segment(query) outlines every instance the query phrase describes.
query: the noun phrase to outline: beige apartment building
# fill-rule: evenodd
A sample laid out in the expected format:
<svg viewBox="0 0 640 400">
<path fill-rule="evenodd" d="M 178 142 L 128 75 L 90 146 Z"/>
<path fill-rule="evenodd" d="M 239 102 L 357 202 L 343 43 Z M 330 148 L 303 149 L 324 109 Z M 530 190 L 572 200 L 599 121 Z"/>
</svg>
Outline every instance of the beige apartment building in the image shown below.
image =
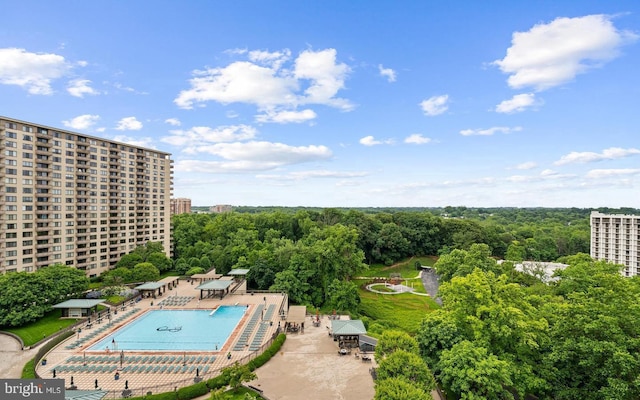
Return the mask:
<svg viewBox="0 0 640 400">
<path fill-rule="evenodd" d="M 640 275 L 640 216 L 619 214 L 604 214 L 596 211 L 592 211 L 590 219 L 591 229 L 591 236 L 590 253 L 591 257 L 597 260 L 604 260 L 625 266 L 621 273 L 625 276 L 633 276 Z"/>
<path fill-rule="evenodd" d="M 168 153 L 0 116 L 0 273 L 19 271 L 31 272 L 44 266 L 61 263 L 86 271 L 87 277 L 96 276 L 114 266 L 123 255 L 148 241 L 161 242 L 167 255 L 171 253 L 170 201 L 172 189 L 172 161 Z"/>
<path fill-rule="evenodd" d="M 191 213 L 191 199 L 187 198 L 171 198 L 171 215 L 181 214 L 186 213 Z"/>
</svg>

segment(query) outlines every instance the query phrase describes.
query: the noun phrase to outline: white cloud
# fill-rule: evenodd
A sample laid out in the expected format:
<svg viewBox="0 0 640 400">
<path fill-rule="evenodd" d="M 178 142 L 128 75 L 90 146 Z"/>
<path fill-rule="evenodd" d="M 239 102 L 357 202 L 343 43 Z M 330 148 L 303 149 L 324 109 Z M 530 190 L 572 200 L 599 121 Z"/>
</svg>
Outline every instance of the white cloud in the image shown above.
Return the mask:
<svg viewBox="0 0 640 400">
<path fill-rule="evenodd" d="M 282 66 L 282 64 L 289 60 L 291 56 L 291 52 L 289 49 L 285 49 L 282 51 L 276 52 L 272 52 L 257 50 L 248 52 L 248 56 L 250 61 L 261 64 L 269 66 L 277 70 Z"/>
<path fill-rule="evenodd" d="M 411 134 L 411 135 L 405 138 L 403 142 L 410 144 L 426 144 L 432 142 L 432 139 L 425 137 L 421 134 Z"/>
<path fill-rule="evenodd" d="M 506 178 L 506 182 L 517 183 L 524 183 L 535 182 L 548 181 L 552 180 L 555 181 L 559 180 L 572 179 L 576 176 L 572 174 L 561 174 L 557 172 L 550 169 L 545 169 L 537 175 L 514 175 Z"/>
<path fill-rule="evenodd" d="M 586 175 L 587 178 L 599 179 L 606 178 L 616 177 L 620 176 L 639 175 L 640 173 L 640 169 L 595 169 L 589 171 Z"/>
<path fill-rule="evenodd" d="M 193 71 L 189 89 L 181 91 L 174 101 L 178 107 L 189 109 L 195 106 L 202 106 L 210 100 L 224 104 L 237 103 L 255 104 L 259 111 L 278 114 L 284 111 L 296 112 L 297 107 L 304 104 L 322 104 L 348 111 L 354 107 L 348 100 L 336 97 L 338 91 L 344 88 L 344 82 L 351 69 L 345 64 L 336 62 L 336 49 L 327 49 L 319 51 L 308 50 L 299 54 L 289 69 L 282 66 L 289 60 L 290 51 L 273 52 L 257 51 L 234 53 L 248 56 L 249 61 L 236 61 L 224 67 Z"/>
<path fill-rule="evenodd" d="M 151 148 L 156 148 L 155 144 L 155 139 L 150 137 L 131 137 L 124 135 L 118 135 L 113 138 L 114 142 L 115 141 L 124 143 L 136 146 Z"/>
<path fill-rule="evenodd" d="M 203 146 L 213 143 L 243 141 L 253 139 L 257 133 L 256 129 L 247 125 L 230 125 L 213 128 L 202 126 L 197 126 L 187 130 L 174 130 L 170 131 L 170 136 L 161 138 L 161 141 L 176 146 L 181 146 L 185 147 L 184 152 L 191 153 L 197 152 L 197 148 Z"/>
<path fill-rule="evenodd" d="M 51 86 L 51 82 L 65 75 L 73 66 L 66 61 L 64 57 L 56 54 L 44 53 L 35 53 L 29 52 L 24 49 L 14 48 L 5 48 L 0 50 L 0 84 L 12 85 L 16 85 L 26 89 L 29 93 L 37 95 L 49 95 L 53 93 Z"/>
<path fill-rule="evenodd" d="M 170 125 L 175 126 L 180 126 L 181 124 L 180 120 L 176 118 L 169 118 L 164 121 L 164 122 Z"/>
<path fill-rule="evenodd" d="M 95 115 L 85 114 L 86 115 L 81 115 L 73 118 L 69 120 L 62 121 L 64 126 L 77 130 L 85 130 L 90 128 L 100 119 L 99 115 Z"/>
<path fill-rule="evenodd" d="M 198 152 L 206 153 L 223 158 L 226 161 L 214 161 L 184 160 L 176 162 L 175 171 L 192 171 L 214 173 L 221 172 L 252 172 L 270 170 L 284 166 L 309 162 L 326 160 L 332 157 L 331 151 L 326 146 L 291 146 L 280 143 L 249 141 L 251 142 L 220 143 L 196 148 Z"/>
<path fill-rule="evenodd" d="M 346 111 L 353 109 L 353 105 L 348 100 L 334 97 L 340 89 L 344 89 L 344 82 L 348 74 L 351 70 L 345 63 L 336 63 L 336 57 L 337 53 L 335 49 L 327 49 L 316 52 L 309 50 L 302 52 L 295 61 L 294 76 L 298 79 L 310 80 L 310 83 L 304 92 L 306 96 L 301 99 L 301 104 L 321 104 L 333 106 Z"/>
<path fill-rule="evenodd" d="M 441 95 L 439 96 L 434 96 L 421 102 L 420 106 L 425 114 L 425 115 L 430 116 L 434 116 L 442 114 L 448 110 L 448 105 L 449 95 Z"/>
<path fill-rule="evenodd" d="M 116 130 L 124 131 L 125 130 L 138 130 L 142 129 L 143 125 L 143 124 L 134 117 L 133 116 L 131 117 L 127 117 L 123 118 L 117 123 Z"/>
<path fill-rule="evenodd" d="M 396 71 L 390 68 L 384 68 L 382 64 L 381 63 L 378 67 L 380 75 L 387 78 L 388 82 L 395 82 L 396 80 Z"/>
<path fill-rule="evenodd" d="M 514 32 L 512 39 L 512 44 L 504 58 L 493 62 L 505 73 L 509 74 L 508 85 L 513 88 L 532 87 L 539 91 L 560 85 L 573 80 L 575 76 L 592 68 L 600 66 L 618 56 L 620 47 L 637 39 L 638 35 L 629 31 L 621 31 L 615 28 L 611 21 L 613 16 L 603 15 L 590 15 L 576 18 L 558 18 L 547 24 L 541 23 L 536 25 L 527 32 Z"/>
<path fill-rule="evenodd" d="M 309 171 L 302 171 L 279 175 L 273 174 L 266 175 L 266 174 L 257 175 L 256 177 L 262 179 L 266 179 L 284 181 L 298 181 L 319 178 L 328 178 L 330 179 L 335 178 L 342 179 L 363 177 L 370 174 L 366 172 L 347 172 L 341 171 L 319 170 L 311 170 Z"/>
<path fill-rule="evenodd" d="M 269 122 L 278 123 L 301 123 L 309 121 L 314 119 L 318 116 L 313 110 L 309 109 L 298 111 L 269 111 L 264 114 L 256 115 L 256 121 L 263 123 L 271 123 Z"/>
<path fill-rule="evenodd" d="M 604 149 L 601 153 L 589 152 L 572 152 L 566 155 L 562 156 L 560 160 L 553 163 L 556 165 L 562 165 L 576 163 L 586 163 L 607 160 L 613 160 L 627 157 L 640 154 L 640 149 L 632 148 L 625 149 L 621 148 L 615 148 Z"/>
<path fill-rule="evenodd" d="M 527 93 L 525 94 L 519 94 L 512 97 L 511 99 L 503 101 L 495 107 L 495 111 L 499 113 L 504 113 L 508 114 L 520 112 L 524 111 L 528 108 L 541 103 L 536 101 L 535 94 L 531 93 Z"/>
<path fill-rule="evenodd" d="M 528 170 L 533 169 L 537 167 L 537 163 L 533 162 L 526 162 L 516 165 L 515 169 L 522 170 Z"/>
<path fill-rule="evenodd" d="M 369 135 L 369 136 L 364 137 L 359 140 L 359 143 L 365 146 L 371 146 L 385 144 L 392 144 L 394 143 L 393 139 L 387 139 L 383 141 L 374 139 L 374 136 Z"/>
<path fill-rule="evenodd" d="M 92 81 L 85 79 L 76 79 L 70 81 L 67 88 L 68 93 L 75 97 L 81 98 L 85 95 L 97 95 L 101 93 L 94 89 L 90 85 Z"/>
<path fill-rule="evenodd" d="M 460 134 L 464 136 L 490 136 L 496 133 L 510 134 L 509 133 L 521 131 L 523 129 L 520 127 L 492 127 L 487 129 L 468 129 L 460 131 Z"/>
</svg>

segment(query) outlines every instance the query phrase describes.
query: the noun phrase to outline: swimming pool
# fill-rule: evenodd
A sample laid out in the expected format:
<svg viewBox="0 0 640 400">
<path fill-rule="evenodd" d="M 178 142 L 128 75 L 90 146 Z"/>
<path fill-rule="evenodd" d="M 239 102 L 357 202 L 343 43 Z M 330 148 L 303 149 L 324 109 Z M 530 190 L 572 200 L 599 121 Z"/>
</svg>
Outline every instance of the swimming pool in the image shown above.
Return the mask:
<svg viewBox="0 0 640 400">
<path fill-rule="evenodd" d="M 213 313 L 209 310 L 152 310 L 96 343 L 87 350 L 105 351 L 108 347 L 110 351 L 131 350 L 192 351 L 192 350 L 211 351 L 221 349 L 247 309 L 245 306 L 221 306 Z"/>
</svg>

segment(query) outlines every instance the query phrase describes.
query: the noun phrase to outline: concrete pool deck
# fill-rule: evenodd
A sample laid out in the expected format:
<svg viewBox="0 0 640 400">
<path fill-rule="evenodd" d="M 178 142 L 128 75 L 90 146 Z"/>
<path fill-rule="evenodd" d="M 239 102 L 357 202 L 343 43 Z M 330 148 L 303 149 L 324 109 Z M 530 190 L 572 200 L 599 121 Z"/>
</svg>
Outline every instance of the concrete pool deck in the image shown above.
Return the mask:
<svg viewBox="0 0 640 400">
<path fill-rule="evenodd" d="M 200 290 L 182 280 L 176 289 L 168 291 L 161 297 L 143 299 L 113 315 L 113 326 L 106 328 L 107 323 L 98 324 L 93 323 L 90 329 L 83 327 L 81 331 L 63 342 L 46 355 L 47 365 L 37 365 L 37 372 L 43 378 L 53 378 L 53 370 L 56 369 L 56 378 L 65 379 L 65 387 L 70 387 L 72 376 L 74 386 L 81 390 L 93 390 L 97 387 L 110 392 L 106 398 L 120 398 L 126 384 L 134 396 L 169 391 L 192 384 L 197 374 L 205 380 L 217 375 L 217 371 L 240 360 L 252 358 L 261 353 L 256 347 L 266 344 L 276 331 L 280 322 L 279 310 L 284 300 L 284 295 L 271 293 L 249 294 L 229 294 L 222 299 L 216 298 L 199 299 Z M 120 351 L 116 349 L 88 351 L 91 346 L 149 310 L 166 309 L 200 309 L 211 310 L 222 305 L 249 305 L 248 310 L 222 347 L 216 351 L 124 351 L 124 362 L 120 365 Z M 252 329 L 244 329 L 253 322 Z M 115 378 L 116 371 L 120 376 Z M 231 358 L 226 358 L 230 352 Z"/>
</svg>

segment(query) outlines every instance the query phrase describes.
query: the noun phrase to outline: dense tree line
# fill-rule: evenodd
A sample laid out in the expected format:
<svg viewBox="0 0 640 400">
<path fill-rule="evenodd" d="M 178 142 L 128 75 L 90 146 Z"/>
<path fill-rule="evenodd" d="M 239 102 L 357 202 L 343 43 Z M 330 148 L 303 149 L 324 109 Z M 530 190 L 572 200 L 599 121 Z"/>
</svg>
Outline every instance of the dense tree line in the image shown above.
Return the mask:
<svg viewBox="0 0 640 400">
<path fill-rule="evenodd" d="M 492 257 L 505 258 L 511 246 L 511 256 L 534 261 L 553 261 L 559 257 L 589 251 L 589 209 L 476 209 L 472 212 L 465 208 L 424 210 L 420 209 L 391 209 L 363 211 L 359 209 L 280 209 L 256 212 L 261 209 L 249 208 L 249 212 L 235 212 L 219 214 L 184 214 L 173 217 L 176 266 L 179 272 L 184 273 L 194 267 L 209 268 L 214 265 L 224 273 L 233 267 L 252 266 L 258 260 L 270 271 L 281 272 L 273 262 L 255 254 L 260 250 L 267 251 L 275 247 L 286 247 L 285 243 L 297 243 L 314 228 L 323 228 L 338 224 L 356 229 L 358 249 L 363 250 L 366 264 L 380 263 L 389 265 L 411 256 L 446 254 L 456 249 L 468 250 L 473 243 L 488 244 Z"/>
<path fill-rule="evenodd" d="M 357 228 L 344 225 L 327 213 L 325 223 L 314 221 L 308 213 L 301 212 L 294 215 L 276 212 L 259 214 L 227 213 L 214 215 L 198 214 L 183 214 L 174 217 L 174 239 L 177 271 L 183 273 L 194 267 L 208 269 L 214 266 L 218 273 L 227 273 L 233 268 L 250 268 L 247 278 L 251 288 L 285 291 L 294 302 L 318 307 L 329 306 L 343 310 L 355 309 L 359 301 L 356 287 L 347 281 L 365 268 L 363 251 L 357 246 L 358 234 Z"/>
<path fill-rule="evenodd" d="M 461 250 L 441 258 L 435 266 L 444 278 L 440 291 L 444 307 L 426 316 L 418 339 L 421 354 L 446 390 L 455 397 L 466 399 L 510 399 L 533 395 L 541 399 L 579 400 L 602 399 L 640 399 L 640 308 L 636 305 L 640 294 L 640 279 L 621 277 L 619 266 L 593 260 L 585 254 L 568 257 L 563 260 L 571 266 L 557 273 L 558 280 L 548 286 L 530 277 L 522 278 L 508 262 L 499 267 L 481 245 L 474 245 L 470 251 Z"/>
<path fill-rule="evenodd" d="M 84 271 L 64 265 L 53 265 L 48 267 L 42 268 L 33 273 L 19 272 L 0 275 L 0 326 L 11 327 L 21 326 L 39 319 L 52 310 L 52 306 L 56 304 L 78 296 L 82 297 L 82 292 L 88 288 L 89 283 Z"/>
</svg>

